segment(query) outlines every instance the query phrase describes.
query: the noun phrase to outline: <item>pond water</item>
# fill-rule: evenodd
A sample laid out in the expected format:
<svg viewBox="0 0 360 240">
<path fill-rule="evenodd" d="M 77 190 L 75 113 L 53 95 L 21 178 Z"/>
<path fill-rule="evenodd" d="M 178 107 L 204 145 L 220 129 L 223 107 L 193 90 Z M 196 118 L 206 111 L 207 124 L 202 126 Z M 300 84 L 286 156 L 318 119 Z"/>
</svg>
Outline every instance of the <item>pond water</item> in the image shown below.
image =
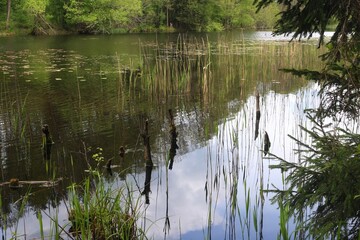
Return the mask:
<svg viewBox="0 0 360 240">
<path fill-rule="evenodd" d="M 299 160 L 292 150 L 299 147 L 287 134 L 306 141 L 306 136 L 297 125 L 310 126 L 303 109 L 315 107 L 318 103 L 316 85 L 279 71 L 282 68 L 321 68 L 318 56 L 322 52 L 317 47 L 317 41 L 290 42 L 284 37 L 272 37 L 270 32 L 252 32 L 234 31 L 225 33 L 199 34 L 134 34 L 106 36 L 7 37 L 0 39 L 0 182 L 6 182 L 13 178 L 22 181 L 43 181 L 59 179 L 58 185 L 49 188 L 34 184 L 11 190 L 8 185 L 0 185 L 2 238 L 9 239 L 15 231 L 18 239 L 31 239 L 41 237 L 38 216 L 42 215 L 45 235 L 51 235 L 52 225 L 48 216 L 56 215 L 61 226 L 69 228 L 67 207 L 68 197 L 67 187 L 73 182 L 80 183 L 87 174 L 88 164 L 95 165 L 92 155 L 101 151 L 106 161 L 112 159 L 111 173 L 104 168 L 103 176 L 114 189 L 126 181 L 131 184 L 139 196 L 144 190 L 144 181 L 150 183 L 147 196 L 140 196 L 143 216 L 139 220 L 139 226 L 147 232 L 149 239 L 276 239 L 279 233 L 279 208 L 270 201 L 272 194 L 264 191 L 283 187 L 283 174 L 268 167 L 277 162 L 264 153 L 265 132 L 271 143 L 269 152 L 291 161 Z M 145 118 L 148 119 L 151 151 L 154 168 L 148 173 L 144 158 L 141 134 Z M 42 150 L 42 126 L 48 124 L 53 143 L 49 153 Z M 168 115 L 169 108 L 173 111 L 177 149 L 172 148 Z M 19 199 L 31 192 L 24 211 L 19 211 Z M 126 152 L 123 158 L 118 155 L 120 145 Z M 294 226 L 289 221 L 289 230 Z M 173 156 L 169 160 L 169 150 Z"/>
</svg>

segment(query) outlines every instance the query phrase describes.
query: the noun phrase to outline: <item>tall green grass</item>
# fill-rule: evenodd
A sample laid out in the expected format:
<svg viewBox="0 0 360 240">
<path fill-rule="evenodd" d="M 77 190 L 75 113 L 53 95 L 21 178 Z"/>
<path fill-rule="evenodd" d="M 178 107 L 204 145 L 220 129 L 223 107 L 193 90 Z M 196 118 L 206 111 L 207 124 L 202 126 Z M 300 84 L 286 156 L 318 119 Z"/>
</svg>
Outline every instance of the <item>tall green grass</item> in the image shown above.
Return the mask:
<svg viewBox="0 0 360 240">
<path fill-rule="evenodd" d="M 104 179 L 99 175 L 94 173 L 92 178 L 88 178 L 80 185 L 72 185 L 69 189 L 70 199 L 69 210 L 69 219 L 71 223 L 71 228 L 70 233 L 74 236 L 81 237 L 81 239 L 141 239 L 145 238 L 145 234 L 142 230 L 137 228 L 136 223 L 139 217 L 140 206 L 138 201 L 134 200 L 135 198 L 129 186 L 124 186 L 119 189 L 113 189 L 107 185 Z"/>
<path fill-rule="evenodd" d="M 98 165 L 95 169 L 90 169 L 88 177 L 80 184 L 73 184 L 68 188 L 70 197 L 68 209 L 69 209 L 69 219 L 71 226 L 69 233 L 76 238 L 87 239 L 146 239 L 145 232 L 141 229 L 137 227 L 137 220 L 141 217 L 140 202 L 140 197 L 133 194 L 136 192 L 131 186 L 126 183 L 119 187 L 114 187 L 105 180 L 99 170 L 101 166 L 100 163 L 104 161 L 101 148 L 96 148 L 101 152 L 92 155 Z"/>
</svg>

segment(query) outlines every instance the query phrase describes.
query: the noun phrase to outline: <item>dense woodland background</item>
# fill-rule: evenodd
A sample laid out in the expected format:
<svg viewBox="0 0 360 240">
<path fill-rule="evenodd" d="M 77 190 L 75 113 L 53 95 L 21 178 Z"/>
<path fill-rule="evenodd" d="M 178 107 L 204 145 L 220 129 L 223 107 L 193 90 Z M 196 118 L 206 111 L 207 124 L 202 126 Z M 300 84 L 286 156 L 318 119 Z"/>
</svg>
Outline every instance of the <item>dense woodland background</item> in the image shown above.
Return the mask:
<svg viewBox="0 0 360 240">
<path fill-rule="evenodd" d="M 218 31 L 236 28 L 259 29 L 271 29 L 275 24 L 279 8 L 278 4 L 273 4 L 257 13 L 252 0 L 8 0 L 0 2 L 0 32 L 7 33 L 29 32 L 36 35 L 49 34 L 55 34 L 67 32 L 73 32 L 90 34 L 132 32 L 177 31 Z"/>
</svg>

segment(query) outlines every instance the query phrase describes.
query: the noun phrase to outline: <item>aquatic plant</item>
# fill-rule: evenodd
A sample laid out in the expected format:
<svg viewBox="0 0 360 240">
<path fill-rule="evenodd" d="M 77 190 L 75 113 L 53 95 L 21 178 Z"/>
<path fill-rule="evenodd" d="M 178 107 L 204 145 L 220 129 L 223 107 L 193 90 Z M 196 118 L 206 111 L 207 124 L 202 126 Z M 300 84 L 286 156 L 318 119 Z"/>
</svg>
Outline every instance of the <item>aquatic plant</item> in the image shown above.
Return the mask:
<svg viewBox="0 0 360 240">
<path fill-rule="evenodd" d="M 137 228 L 137 221 L 140 216 L 140 197 L 136 197 L 133 193 L 136 191 L 131 190 L 131 186 L 125 182 L 121 187 L 114 187 L 106 182 L 100 171 L 103 165 L 106 161 L 103 155 L 103 149 L 98 146 L 92 155 L 92 159 L 96 162 L 96 166 L 92 167 L 88 164 L 90 168 L 87 172 L 90 173 L 81 184 L 73 184 L 68 188 L 70 197 L 68 211 L 71 227 L 69 230 L 69 234 L 73 235 L 75 238 L 80 237 L 84 239 L 141 239 L 145 238 L 145 234 L 142 230 Z"/>
<path fill-rule="evenodd" d="M 136 239 L 144 237 L 143 233 L 136 228 L 136 222 L 138 218 L 138 203 L 133 201 L 133 197 L 128 185 L 122 188 L 113 190 L 107 186 L 102 178 L 98 175 L 96 183 L 90 180 L 90 178 L 86 179 L 81 186 L 79 185 L 73 185 L 69 188 L 71 196 L 69 218 L 72 226 L 70 230 L 70 233 L 75 236 L 81 236 L 82 239 L 107 239 L 111 238 L 122 239 Z M 95 186 L 91 187 L 92 183 Z"/>
</svg>

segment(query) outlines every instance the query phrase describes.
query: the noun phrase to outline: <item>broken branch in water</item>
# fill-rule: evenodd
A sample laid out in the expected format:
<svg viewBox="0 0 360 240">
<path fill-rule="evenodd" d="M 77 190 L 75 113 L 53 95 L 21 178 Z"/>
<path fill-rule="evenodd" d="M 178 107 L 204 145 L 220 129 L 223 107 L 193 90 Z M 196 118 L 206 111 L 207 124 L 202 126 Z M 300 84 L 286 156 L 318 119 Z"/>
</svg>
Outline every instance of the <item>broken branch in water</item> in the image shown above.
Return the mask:
<svg viewBox="0 0 360 240">
<path fill-rule="evenodd" d="M 58 185 L 59 182 L 63 180 L 63 178 L 59 178 L 55 180 L 51 181 L 50 180 L 46 181 L 20 181 L 20 180 L 16 178 L 13 178 L 8 181 L 9 182 L 4 182 L 0 183 L 0 187 L 9 185 L 11 189 L 12 188 L 20 188 L 24 186 L 25 185 L 40 185 L 40 187 L 52 187 Z"/>
</svg>

